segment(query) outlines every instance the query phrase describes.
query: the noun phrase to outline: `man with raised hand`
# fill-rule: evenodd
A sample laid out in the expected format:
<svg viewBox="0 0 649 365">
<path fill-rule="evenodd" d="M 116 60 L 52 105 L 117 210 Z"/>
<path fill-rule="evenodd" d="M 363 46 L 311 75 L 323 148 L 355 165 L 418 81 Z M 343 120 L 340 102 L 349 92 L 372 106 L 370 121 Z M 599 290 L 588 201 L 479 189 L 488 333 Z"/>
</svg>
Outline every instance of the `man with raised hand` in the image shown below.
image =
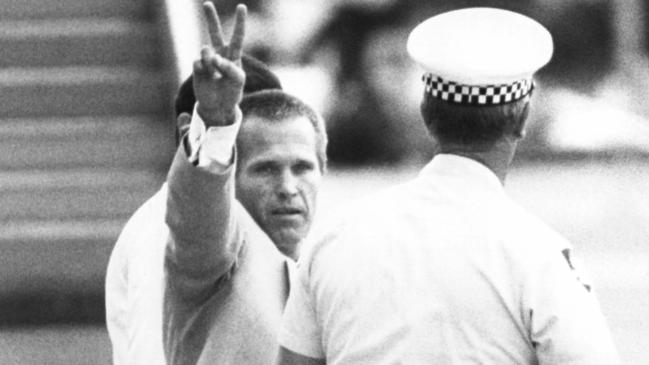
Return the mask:
<svg viewBox="0 0 649 365">
<path fill-rule="evenodd" d="M 157 193 L 138 208 L 125 225 L 112 250 L 107 269 L 105 286 L 106 316 L 106 324 L 112 347 L 113 365 L 140 364 L 161 364 L 165 362 L 162 337 L 162 314 L 164 283 L 164 253 L 169 232 L 165 220 L 167 193 L 167 186 L 165 182 Z M 282 89 L 281 83 L 275 74 L 262 62 L 250 56 L 243 54 L 241 63 L 246 75 L 244 87 L 244 95 L 263 90 Z M 177 119 L 176 138 L 177 145 L 188 130 L 196 101 L 191 74 L 180 86 L 175 102 L 175 114 Z"/>
<path fill-rule="evenodd" d="M 409 36 L 408 53 L 426 69 L 421 112 L 426 126 L 436 142 L 438 151 L 416 179 L 358 202 L 321 229 L 300 259 L 298 271 L 286 307 L 280 341 L 279 364 L 385 364 L 610 365 L 620 363 L 605 321 L 590 285 L 576 272 L 570 243 L 508 198 L 503 187 L 518 143 L 524 134 L 530 99 L 534 88 L 533 74 L 550 60 L 553 48 L 550 33 L 536 21 L 511 11 L 489 8 L 468 8 L 440 14 L 418 25 Z"/>
<path fill-rule="evenodd" d="M 326 137 L 322 119 L 302 101 L 281 91 L 263 91 L 241 97 L 245 75 L 239 64 L 244 37 L 246 9 L 242 4 L 237 7 L 233 34 L 229 44 L 225 43 L 217 13 L 211 1 L 203 4 L 212 44 L 203 48 L 193 70 L 194 93 L 197 100 L 188 135 L 183 139 L 172 164 L 168 178 L 168 196 L 166 220 L 170 233 L 165 258 L 166 280 L 163 330 L 166 357 L 169 364 L 217 363 L 222 364 L 267 364 L 272 362 L 277 352 L 277 337 L 281 316 L 288 293 L 290 266 L 299 253 L 298 246 L 308 231 L 315 211 L 316 195 L 326 163 Z"/>
</svg>

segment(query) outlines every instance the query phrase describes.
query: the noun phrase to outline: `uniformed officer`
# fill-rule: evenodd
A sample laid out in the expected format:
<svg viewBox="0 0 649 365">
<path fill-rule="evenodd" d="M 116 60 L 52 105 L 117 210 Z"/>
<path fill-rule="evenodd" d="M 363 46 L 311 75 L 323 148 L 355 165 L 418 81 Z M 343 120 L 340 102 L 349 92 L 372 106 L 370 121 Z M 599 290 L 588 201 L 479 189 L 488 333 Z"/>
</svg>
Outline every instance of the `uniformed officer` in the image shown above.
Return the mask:
<svg viewBox="0 0 649 365">
<path fill-rule="evenodd" d="M 351 205 L 317 232 L 299 263 L 298 275 L 285 310 L 278 364 L 532 364 L 611 365 L 619 362 L 609 331 L 590 286 L 580 281 L 569 260 L 570 243 L 508 198 L 502 187 L 518 143 L 524 134 L 530 99 L 535 85 L 531 75 L 550 60 L 553 48 L 550 33 L 536 21 L 514 12 L 490 8 L 468 8 L 438 15 L 418 25 L 409 36 L 408 49 L 410 56 L 427 70 L 423 77 L 425 89 L 421 107 L 424 122 L 437 144 L 438 152 L 416 179 Z"/>
</svg>

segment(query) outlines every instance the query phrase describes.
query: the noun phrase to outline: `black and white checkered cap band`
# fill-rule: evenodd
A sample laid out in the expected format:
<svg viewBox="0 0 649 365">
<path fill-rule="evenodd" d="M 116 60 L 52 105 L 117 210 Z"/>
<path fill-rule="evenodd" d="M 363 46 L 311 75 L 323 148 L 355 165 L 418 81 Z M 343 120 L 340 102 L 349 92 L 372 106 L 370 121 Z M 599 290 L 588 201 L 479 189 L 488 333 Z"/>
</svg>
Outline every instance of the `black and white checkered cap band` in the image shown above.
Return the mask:
<svg viewBox="0 0 649 365">
<path fill-rule="evenodd" d="M 422 78 L 425 83 L 425 91 L 435 97 L 453 103 L 467 105 L 496 105 L 503 104 L 519 100 L 528 95 L 534 88 L 534 83 L 532 79 L 525 79 L 514 82 L 510 84 L 490 85 L 464 85 L 449 81 L 443 79 L 430 73 L 425 73 Z"/>
</svg>

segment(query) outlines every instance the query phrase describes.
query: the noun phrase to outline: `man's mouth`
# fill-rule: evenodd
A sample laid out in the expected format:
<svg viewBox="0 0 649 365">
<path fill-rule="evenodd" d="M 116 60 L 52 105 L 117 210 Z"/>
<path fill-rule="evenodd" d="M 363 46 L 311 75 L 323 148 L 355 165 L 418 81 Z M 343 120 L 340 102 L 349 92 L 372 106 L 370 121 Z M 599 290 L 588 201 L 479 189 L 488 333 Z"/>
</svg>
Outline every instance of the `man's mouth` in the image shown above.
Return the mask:
<svg viewBox="0 0 649 365">
<path fill-rule="evenodd" d="M 303 214 L 303 210 L 299 208 L 289 207 L 279 207 L 281 208 L 276 208 L 271 210 L 271 214 L 275 216 L 290 216 L 299 215 Z"/>
</svg>

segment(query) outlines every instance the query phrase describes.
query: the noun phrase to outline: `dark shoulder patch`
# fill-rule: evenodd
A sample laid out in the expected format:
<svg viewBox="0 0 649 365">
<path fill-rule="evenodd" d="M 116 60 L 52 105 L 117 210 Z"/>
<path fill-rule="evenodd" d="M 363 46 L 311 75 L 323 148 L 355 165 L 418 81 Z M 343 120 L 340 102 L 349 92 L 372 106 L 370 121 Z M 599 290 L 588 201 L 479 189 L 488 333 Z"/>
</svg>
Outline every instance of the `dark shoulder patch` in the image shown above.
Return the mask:
<svg viewBox="0 0 649 365">
<path fill-rule="evenodd" d="M 571 252 L 569 248 L 566 248 L 561 251 L 570 268 L 575 275 L 576 279 L 582 284 L 587 291 L 591 291 L 592 286 L 583 274 L 578 268 L 579 265 L 575 265 L 575 260 L 571 258 Z"/>
</svg>

